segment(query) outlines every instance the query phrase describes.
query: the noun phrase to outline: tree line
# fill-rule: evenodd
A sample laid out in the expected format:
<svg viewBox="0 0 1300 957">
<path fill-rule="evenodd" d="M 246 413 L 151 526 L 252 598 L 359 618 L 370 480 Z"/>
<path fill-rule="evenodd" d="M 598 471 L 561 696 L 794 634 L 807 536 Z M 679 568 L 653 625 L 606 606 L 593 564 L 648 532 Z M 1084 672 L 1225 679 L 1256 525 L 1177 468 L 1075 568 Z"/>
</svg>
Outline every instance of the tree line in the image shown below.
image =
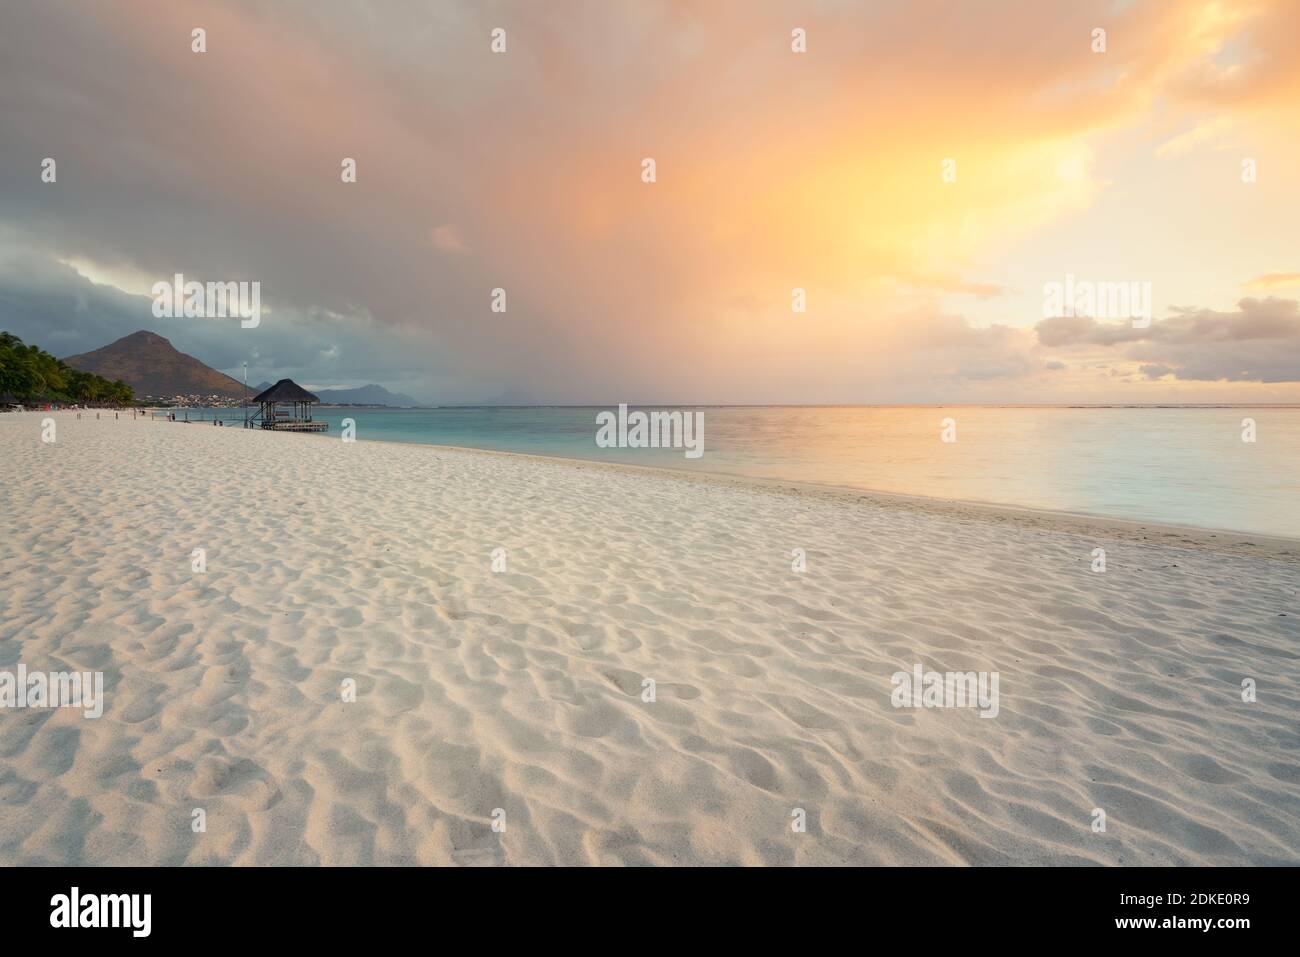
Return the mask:
<svg viewBox="0 0 1300 957">
<path fill-rule="evenodd" d="M 9 393 L 19 400 L 87 404 L 127 405 L 134 401 L 133 389 L 120 380 L 111 381 L 99 375 L 74 369 L 38 347 L 24 344 L 20 338 L 7 332 L 0 332 L 0 394 Z"/>
</svg>

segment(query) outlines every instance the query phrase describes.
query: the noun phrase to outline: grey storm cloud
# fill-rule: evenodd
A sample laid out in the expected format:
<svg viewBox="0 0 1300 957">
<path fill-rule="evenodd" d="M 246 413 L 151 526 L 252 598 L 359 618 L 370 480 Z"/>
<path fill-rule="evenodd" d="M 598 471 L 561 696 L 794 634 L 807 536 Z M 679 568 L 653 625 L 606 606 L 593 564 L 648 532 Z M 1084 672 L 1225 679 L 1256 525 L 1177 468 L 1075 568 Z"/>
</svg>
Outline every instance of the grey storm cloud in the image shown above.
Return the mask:
<svg viewBox="0 0 1300 957">
<path fill-rule="evenodd" d="M 236 3 L 202 8 L 210 49 L 201 57 L 190 52 L 191 14 L 163 3 L 6 3 L 0 32 L 0 326 L 60 355 L 89 350 L 144 327 L 227 372 L 241 364 L 330 386 L 374 381 L 430 401 L 479 401 L 516 388 L 530 376 L 542 387 L 575 380 L 582 363 L 564 326 L 576 308 L 561 313 L 529 279 L 526 244 L 510 230 L 511 213 L 492 206 L 527 167 L 528 158 L 500 146 L 537 112 L 500 79 L 482 84 L 476 105 L 464 95 L 429 97 L 430 88 L 453 89 L 456 75 L 484 77 L 486 52 L 479 52 L 489 11 L 447 5 L 431 20 L 424 5 L 398 1 L 388 6 Z M 149 299 L 88 281 L 65 263 L 94 263 L 107 277 L 123 270 L 151 280 L 258 281 L 266 317 L 257 331 L 217 322 L 168 324 L 152 318 Z M 356 157 L 360 176 L 352 187 L 340 181 L 341 158 Z M 490 313 L 491 290 L 509 286 L 509 313 Z M 57 161 L 57 183 L 42 183 L 38 177 L 46 156 Z M 395 35 L 384 24 L 397 15 L 414 26 Z M 527 58 L 493 62 L 500 75 Z"/>
<path fill-rule="evenodd" d="M 0 325 L 60 354 L 84 351 L 145 327 L 226 372 L 249 362 L 251 375 L 345 386 L 371 380 L 430 401 L 478 401 L 507 393 L 547 401 L 734 401 L 887 399 L 947 378 L 990 381 L 1034 372 L 1018 336 L 941 324 L 946 339 L 922 347 L 897 334 L 894 357 L 877 356 L 874 340 L 894 333 L 840 319 L 809 359 L 800 325 L 765 320 L 765 342 L 741 329 L 720 333 L 718 301 L 750 293 L 769 305 L 788 299 L 787 269 L 822 269 L 815 257 L 792 267 L 786 259 L 814 229 L 749 195 L 750 185 L 810 175 L 820 167 L 778 155 L 772 171 L 752 164 L 789 138 L 790 102 L 808 103 L 825 165 L 841 146 L 845 120 L 914 80 L 916 50 L 931 50 L 926 78 L 950 110 L 948 77 L 970 68 L 953 60 L 953 40 L 990 27 L 982 13 L 929 0 L 942 17 L 848 2 L 810 4 L 801 21 L 818 40 L 821 69 L 805 70 L 789 56 L 790 10 L 782 0 L 643 0 L 505 4 L 416 0 L 242 0 L 189 4 L 158 0 L 5 2 L 0 27 L 0 250 L 6 307 Z M 266 317 L 256 331 L 221 324 L 159 323 L 106 282 L 125 272 L 147 280 L 258 281 Z M 1023 58 L 1002 61 L 992 87 L 1000 102 L 1021 102 L 1025 85 L 1056 83 L 1067 68 L 1026 41 Z M 1044 25 L 1068 33 L 1087 21 L 1062 11 L 1027 11 L 1009 27 L 1029 39 Z M 762 256 L 782 279 L 752 278 L 745 232 L 753 227 L 789 247 Z M 661 178 L 651 194 L 639 180 L 641 158 L 654 150 Z M 499 24 L 509 29 L 509 54 L 492 54 L 487 36 Z M 57 186 L 37 179 L 45 156 L 58 160 Z M 193 54 L 189 37 L 197 25 L 206 29 L 207 52 Z M 340 184 L 340 161 L 356 159 L 357 183 Z M 490 312 L 492 289 L 507 290 L 508 312 Z M 80 276 L 67 261 L 104 267 Z M 715 208 L 728 209 L 737 222 L 715 221 Z M 961 287 L 988 296 L 994 285 Z"/>
<path fill-rule="evenodd" d="M 239 378 L 247 361 L 250 383 L 287 376 L 316 385 L 358 385 L 377 381 L 402 391 L 421 389 L 432 368 L 442 382 L 473 396 L 474 381 L 462 378 L 450 362 L 426 358 L 418 333 L 376 329 L 373 323 L 354 318 L 345 322 L 324 314 L 308 315 L 291 310 L 265 318 L 257 328 L 242 328 L 238 320 L 155 318 L 151 296 L 129 294 L 113 286 L 93 283 L 69 265 L 8 244 L 0 232 L 0 327 L 60 357 L 90 351 L 143 328 L 168 338 L 179 351 L 200 357 L 206 364 Z M 416 391 L 417 398 L 432 401 Z"/>
<path fill-rule="evenodd" d="M 1045 38 L 1086 34 L 1092 16 L 1072 2 L 1026 4 L 1010 19 L 938 0 L 883 5 L 834 0 L 802 5 L 801 22 L 816 39 L 816 69 L 789 54 L 791 5 L 783 0 L 557 0 L 553 4 L 413 0 L 227 0 L 181 4 L 168 0 L 3 2 L 0 27 L 0 325 L 62 356 L 147 328 L 217 368 L 326 386 L 374 382 L 428 401 L 662 402 L 885 401 L 1000 395 L 1045 371 L 1038 340 L 1089 336 L 1089 328 L 978 327 L 946 314 L 939 297 L 859 300 L 863 282 L 886 290 L 891 277 L 932 291 L 992 296 L 1003 286 L 920 272 L 906 240 L 854 243 L 869 219 L 839 194 L 888 195 L 895 174 L 932 150 L 927 129 L 959 120 L 981 140 L 1040 122 L 1060 137 L 1116 124 L 1128 111 L 1110 95 L 1090 98 L 1073 128 L 1057 129 L 1061 111 L 1040 94 L 1078 78 Z M 140 287 L 178 274 L 202 282 L 259 281 L 264 318 L 255 331 L 229 323 L 154 320 Z M 1162 351 L 1143 361 L 1189 373 L 1200 365 L 1119 329 L 1115 348 Z M 1130 52 L 1164 29 L 1160 17 L 1116 14 L 1128 20 Z M 805 322 L 789 321 L 789 289 L 806 284 L 813 305 Z M 1238 369 L 1279 371 L 1291 360 L 1264 352 Z M 880 164 L 854 177 L 868 130 Z M 499 24 L 509 30 L 509 54 L 493 54 L 487 37 Z M 660 165 L 653 190 L 640 181 L 640 161 L 652 153 Z M 43 158 L 57 159 L 57 184 L 40 182 Z M 340 182 L 342 159 L 356 159 L 357 182 Z M 207 52 L 190 51 L 194 27 L 207 30 Z M 508 311 L 491 312 L 493 289 L 507 290 Z M 922 215 L 919 236 L 944 221 Z M 748 299 L 759 304 L 752 314 L 728 304 Z M 985 69 L 989 49 L 1010 51 Z M 926 314 L 898 317 L 921 300 Z M 1105 64 L 1128 64 L 1117 47 Z"/>
<path fill-rule="evenodd" d="M 1090 317 L 1060 317 L 1043 320 L 1035 327 L 1040 345 L 1051 348 L 1114 350 L 1119 358 L 1143 363 L 1140 370 L 1146 378 L 1157 379 L 1169 375 L 1188 381 L 1233 381 L 1286 382 L 1300 380 L 1300 302 L 1271 297 L 1241 299 L 1235 312 L 1185 308 L 1173 309 L 1174 315 L 1143 328 L 1128 322 L 1101 323 Z"/>
</svg>

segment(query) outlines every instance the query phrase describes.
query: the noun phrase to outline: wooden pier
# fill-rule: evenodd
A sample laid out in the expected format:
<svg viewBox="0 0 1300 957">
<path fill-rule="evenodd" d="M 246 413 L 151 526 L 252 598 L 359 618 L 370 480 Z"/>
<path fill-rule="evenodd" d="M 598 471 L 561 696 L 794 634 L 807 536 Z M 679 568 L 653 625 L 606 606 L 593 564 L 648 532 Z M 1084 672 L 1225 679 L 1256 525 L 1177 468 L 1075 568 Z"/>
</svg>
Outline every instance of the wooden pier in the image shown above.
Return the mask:
<svg viewBox="0 0 1300 957">
<path fill-rule="evenodd" d="M 289 379 L 283 379 L 251 400 L 258 408 L 246 417 L 244 424 L 246 428 L 258 427 L 268 430 L 299 432 L 322 432 L 328 429 L 328 422 L 313 420 L 311 407 L 319 403 L 320 399 Z"/>
</svg>

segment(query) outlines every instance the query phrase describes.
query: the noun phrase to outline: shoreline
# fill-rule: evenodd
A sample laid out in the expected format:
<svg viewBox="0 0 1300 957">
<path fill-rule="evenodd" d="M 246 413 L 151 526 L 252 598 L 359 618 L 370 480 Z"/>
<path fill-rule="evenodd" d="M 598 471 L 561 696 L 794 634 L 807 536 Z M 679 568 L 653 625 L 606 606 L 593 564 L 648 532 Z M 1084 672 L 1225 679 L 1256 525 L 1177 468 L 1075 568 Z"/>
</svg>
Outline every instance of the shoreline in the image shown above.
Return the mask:
<svg viewBox="0 0 1300 957">
<path fill-rule="evenodd" d="M 452 452 L 523 458 L 580 467 L 588 466 L 719 485 L 764 488 L 770 491 L 819 497 L 829 501 L 878 507 L 912 508 L 932 514 L 945 514 L 959 520 L 981 520 L 1046 531 L 1062 531 L 1083 536 L 1101 536 L 1125 542 L 1179 546 L 1241 555 L 1248 548 L 1253 556 L 1300 564 L 1300 538 L 1091 514 L 969 499 L 949 499 L 899 492 L 703 470 L 691 470 L 536 453 L 428 443 L 359 438 L 355 441 L 392 446 L 413 446 Z M 327 434 L 293 433 L 294 438 L 339 441 L 338 437 Z M 165 424 L 200 424 L 160 419 Z"/>
<path fill-rule="evenodd" d="M 179 432 L 150 421 L 60 417 L 56 443 L 42 443 L 37 419 L 0 422 L 0 668 L 103 674 L 102 713 L 0 709 L 12 788 L 0 826 L 0 865 L 651 865 L 1294 865 L 1300 841 L 1300 777 L 1290 743 L 1300 694 L 1300 609 L 1295 570 L 1256 542 L 988 507 L 523 454 L 377 441 L 304 441 L 210 426 Z M 894 696 L 897 675 L 979 674 L 979 705 Z M 190 829 L 193 810 L 205 810 L 207 831 Z M 1111 823 L 1105 834 L 1091 827 L 1099 807 Z M 806 831 L 792 831 L 791 812 L 805 811 Z M 1104 570 L 1092 564 L 1098 543 L 1108 552 Z"/>
<path fill-rule="evenodd" d="M 677 470 L 661 467 L 468 447 L 431 445 L 427 447 L 448 451 L 520 457 L 564 464 L 629 471 L 723 486 L 751 487 L 850 504 L 867 504 L 874 507 L 912 508 L 931 514 L 946 514 L 960 520 L 1006 522 L 1024 527 L 1086 535 L 1100 534 L 1119 540 L 1200 548 L 1237 553 L 1243 548 L 1257 548 L 1253 556 L 1300 563 L 1300 538 L 1119 518 L 968 499 L 950 499 L 881 490 L 718 472 Z M 395 445 L 424 443 L 399 443 L 382 440 L 362 440 Z"/>
</svg>

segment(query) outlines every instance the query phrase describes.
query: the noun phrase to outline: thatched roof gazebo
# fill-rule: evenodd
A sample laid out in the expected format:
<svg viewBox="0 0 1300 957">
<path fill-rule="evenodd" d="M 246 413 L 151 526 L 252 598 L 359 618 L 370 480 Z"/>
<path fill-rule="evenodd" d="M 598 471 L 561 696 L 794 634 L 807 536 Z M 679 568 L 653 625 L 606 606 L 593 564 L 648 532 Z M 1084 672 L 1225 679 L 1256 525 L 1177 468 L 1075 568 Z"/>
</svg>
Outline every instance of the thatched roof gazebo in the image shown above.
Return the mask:
<svg viewBox="0 0 1300 957">
<path fill-rule="evenodd" d="M 324 421 L 314 421 L 312 417 L 312 406 L 320 402 L 318 397 L 287 378 L 279 381 L 252 399 L 252 403 L 259 407 L 246 420 L 246 427 L 253 427 L 256 422 L 263 429 L 290 431 L 324 431 L 328 429 L 328 423 Z"/>
</svg>

